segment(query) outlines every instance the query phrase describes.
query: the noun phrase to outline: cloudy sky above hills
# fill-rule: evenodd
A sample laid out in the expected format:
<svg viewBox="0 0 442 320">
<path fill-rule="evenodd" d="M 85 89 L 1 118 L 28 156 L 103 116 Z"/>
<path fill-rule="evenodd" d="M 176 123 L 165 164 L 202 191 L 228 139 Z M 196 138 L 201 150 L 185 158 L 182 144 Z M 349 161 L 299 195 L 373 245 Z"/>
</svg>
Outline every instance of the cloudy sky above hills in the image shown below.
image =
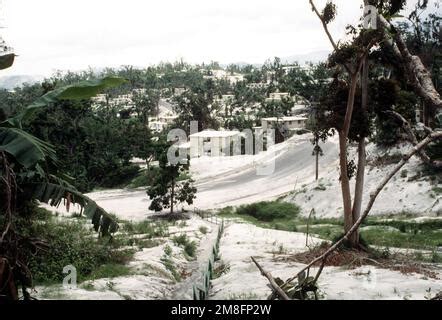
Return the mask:
<svg viewBox="0 0 442 320">
<path fill-rule="evenodd" d="M 331 49 L 318 20 L 311 10 L 307 0 L 167 0 L 155 1 L 133 0 L 108 0 L 104 1 L 78 0 L 3 0 L 0 12 L 3 38 L 19 55 L 14 66 L 3 74 L 32 74 L 49 75 L 56 70 L 78 70 L 93 67 L 130 65 L 144 66 L 162 61 L 174 61 L 181 58 L 192 63 L 207 62 L 213 60 L 223 63 L 242 61 L 261 64 L 268 57 L 301 55 Z M 332 29 L 336 36 L 341 36 L 346 24 L 357 21 L 361 14 L 360 1 L 337 0 L 339 16 Z M 317 0 L 318 6 L 323 6 L 326 0 Z"/>
</svg>

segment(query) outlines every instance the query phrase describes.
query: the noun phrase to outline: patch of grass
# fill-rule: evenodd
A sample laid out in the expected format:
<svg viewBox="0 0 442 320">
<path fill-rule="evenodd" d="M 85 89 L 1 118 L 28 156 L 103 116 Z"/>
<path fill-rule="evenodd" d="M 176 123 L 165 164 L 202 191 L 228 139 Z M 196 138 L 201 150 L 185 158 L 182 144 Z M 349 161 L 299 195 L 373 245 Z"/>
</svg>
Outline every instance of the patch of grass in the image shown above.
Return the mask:
<svg viewBox="0 0 442 320">
<path fill-rule="evenodd" d="M 223 274 L 227 274 L 230 270 L 230 265 L 225 263 L 221 263 L 215 267 L 213 273 L 213 279 L 215 279 L 220 278 Z"/>
<path fill-rule="evenodd" d="M 401 171 L 400 176 L 402 178 L 407 178 L 408 174 L 408 171 L 405 169 Z"/>
<path fill-rule="evenodd" d="M 190 241 L 186 234 L 181 234 L 181 235 L 173 237 L 172 240 L 176 245 L 182 247 L 187 256 L 192 258 L 195 257 L 197 246 L 196 242 L 194 241 Z"/>
<path fill-rule="evenodd" d="M 239 215 L 246 215 L 251 216 L 261 221 L 267 222 L 272 221 L 276 219 L 287 218 L 295 218 L 299 214 L 300 208 L 294 204 L 282 202 L 274 201 L 272 202 L 261 202 L 247 205 L 243 205 L 236 209 L 236 213 Z"/>
<path fill-rule="evenodd" d="M 161 258 L 161 261 L 167 270 L 171 273 L 173 277 L 177 282 L 181 281 L 181 276 L 177 270 L 177 269 L 171 258 L 168 256 L 166 255 Z"/>
<path fill-rule="evenodd" d="M 172 241 L 178 246 L 183 246 L 189 242 L 189 240 L 186 234 L 181 234 L 177 236 L 174 236 L 172 239 Z"/>
<path fill-rule="evenodd" d="M 314 190 L 321 191 L 325 191 L 327 189 L 325 185 L 323 183 L 319 183 L 314 189 Z"/>
<path fill-rule="evenodd" d="M 185 221 L 181 221 L 178 225 L 179 228 L 183 228 L 187 226 L 187 222 Z"/>
<path fill-rule="evenodd" d="M 115 276 L 127 273 L 125 264 L 132 259 L 135 250 L 122 250 L 117 243 L 110 242 L 108 238 L 97 239 L 96 234 L 81 221 L 71 219 L 59 221 L 52 217 L 43 221 L 25 222 L 26 226 L 21 229 L 25 231 L 26 236 L 44 239 L 49 244 L 49 249 L 45 251 L 41 251 L 38 255 L 30 255 L 29 267 L 33 275 L 34 280 L 36 284 L 45 284 L 60 283 L 66 275 L 62 272 L 65 266 L 72 265 L 76 268 L 78 281 L 81 282 L 91 277 L 106 276 Z M 102 266 L 113 267 L 114 273 L 106 275 Z"/>
<path fill-rule="evenodd" d="M 151 167 L 149 170 L 145 169 L 141 171 L 131 180 L 127 186 L 127 187 L 132 189 L 144 187 L 149 186 L 154 180 L 159 173 L 159 168 L 157 167 Z"/>
<path fill-rule="evenodd" d="M 168 235 L 168 224 L 163 221 L 156 222 L 149 220 L 145 220 L 140 222 L 125 222 L 122 229 L 130 234 L 145 234 L 148 238 L 159 237 L 163 237 Z"/>
<path fill-rule="evenodd" d="M 166 245 L 164 248 L 164 252 L 166 256 L 171 256 L 173 252 L 172 249 L 169 245 Z"/>
<path fill-rule="evenodd" d="M 218 211 L 218 214 L 222 216 L 231 216 L 235 214 L 235 211 L 233 207 L 232 206 L 228 206 L 223 208 Z"/>
<path fill-rule="evenodd" d="M 140 248 L 153 248 L 159 246 L 162 242 L 162 241 L 146 238 L 148 239 L 138 238 L 132 238 L 126 239 L 128 238 L 123 238 L 125 243 L 129 246 L 136 246 Z"/>
<path fill-rule="evenodd" d="M 89 282 L 88 283 L 82 284 L 81 287 L 82 288 L 85 290 L 90 291 L 95 291 L 96 289 L 93 283 Z"/>
<path fill-rule="evenodd" d="M 316 225 L 312 224 L 309 228 L 309 234 L 312 235 L 316 235 L 320 237 L 321 239 L 332 240 L 341 235 L 343 231 L 343 227 L 338 225 L 335 226 L 331 225 Z M 308 226 L 304 225 L 302 226 L 298 226 L 298 231 L 306 233 L 307 231 L 307 227 Z"/>
<path fill-rule="evenodd" d="M 180 173 L 179 177 L 177 178 L 177 182 L 188 180 L 192 179 L 191 178 L 191 176 L 189 172 L 185 171 L 185 172 Z"/>
<path fill-rule="evenodd" d="M 200 226 L 199 228 L 199 232 L 200 232 L 205 235 L 206 234 L 208 233 L 208 228 L 205 226 Z"/>
<path fill-rule="evenodd" d="M 102 265 L 96 269 L 84 279 L 87 280 L 92 280 L 106 278 L 113 278 L 122 276 L 126 276 L 132 274 L 132 271 L 129 266 L 121 264 L 113 263 L 108 263 L 110 264 L 106 264 Z"/>
<path fill-rule="evenodd" d="M 188 256 L 194 258 L 196 254 L 196 251 L 197 247 L 196 242 L 192 241 L 193 242 L 188 242 L 184 247 L 184 251 Z"/>
<path fill-rule="evenodd" d="M 437 195 L 438 195 L 442 194 L 442 187 L 434 187 L 433 189 L 432 187 L 432 192 L 433 192 Z"/>
<path fill-rule="evenodd" d="M 421 232 L 417 233 L 411 232 L 393 232 L 389 230 L 382 228 L 375 228 L 373 229 L 365 230 L 361 231 L 361 234 L 367 242 L 368 244 L 380 246 L 391 247 L 403 248 L 424 249 L 432 249 L 437 246 L 440 246 L 442 241 L 442 232 Z"/>
<path fill-rule="evenodd" d="M 405 220 L 399 218 L 395 218 L 395 220 L 390 220 L 386 221 L 382 219 L 373 218 L 369 218 L 364 222 L 363 226 L 386 226 L 394 228 L 399 230 L 404 233 L 406 232 L 415 234 L 424 232 L 424 233 L 438 230 L 442 229 L 442 219 L 434 220 L 425 220 L 420 222 Z"/>
</svg>

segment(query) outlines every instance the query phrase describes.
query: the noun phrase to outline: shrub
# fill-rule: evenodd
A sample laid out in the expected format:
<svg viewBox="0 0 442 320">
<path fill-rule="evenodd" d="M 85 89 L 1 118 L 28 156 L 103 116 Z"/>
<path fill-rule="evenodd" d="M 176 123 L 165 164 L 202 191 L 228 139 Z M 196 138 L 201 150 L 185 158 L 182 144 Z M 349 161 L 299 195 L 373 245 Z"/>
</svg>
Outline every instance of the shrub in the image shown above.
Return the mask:
<svg viewBox="0 0 442 320">
<path fill-rule="evenodd" d="M 146 234 L 149 238 L 156 237 L 162 237 L 168 235 L 168 225 L 164 222 L 160 222 L 156 223 L 149 220 L 145 220 L 140 222 L 128 222 L 124 224 L 123 230 L 129 233 L 134 234 Z"/>
<path fill-rule="evenodd" d="M 199 229 L 200 232 L 205 235 L 206 233 L 207 235 L 208 230 L 209 229 L 205 226 L 200 226 Z"/>
<path fill-rule="evenodd" d="M 37 221 L 28 227 L 27 234 L 31 237 L 37 237 L 43 239 L 48 243 L 49 249 L 41 252 L 37 255 L 28 254 L 30 255 L 29 267 L 33 275 L 34 279 L 37 283 L 50 283 L 62 281 L 65 276 L 63 273 L 63 268 L 68 265 L 73 265 L 77 271 L 78 280 L 81 281 L 94 277 L 104 275 L 106 270 L 111 270 L 111 276 L 116 276 L 120 274 L 126 274 L 130 271 L 124 264 L 128 262 L 134 254 L 134 250 L 119 250 L 105 238 L 97 240 L 96 235 L 80 221 L 59 222 L 52 218 L 46 221 Z"/>
<path fill-rule="evenodd" d="M 186 234 L 181 234 L 181 235 L 173 237 L 172 240 L 176 245 L 181 247 L 184 248 L 184 252 L 190 257 L 195 257 L 197 246 L 196 242 L 192 241 L 188 238 Z"/>
<path fill-rule="evenodd" d="M 184 252 L 190 257 L 195 257 L 197 247 L 196 242 L 192 241 L 185 244 L 184 248 Z"/>
<path fill-rule="evenodd" d="M 127 166 L 124 166 L 110 172 L 106 175 L 101 184 L 101 187 L 108 188 L 120 187 L 121 186 L 126 185 L 137 176 L 140 170 L 140 167 L 136 165 L 131 165 Z"/>
<path fill-rule="evenodd" d="M 172 237 L 172 241 L 178 246 L 185 246 L 189 241 L 189 240 L 186 234 L 180 234 L 182 235 Z"/>
<path fill-rule="evenodd" d="M 282 202 L 274 201 L 272 202 L 261 202 L 248 205 L 244 205 L 240 206 L 237 210 L 237 214 L 242 215 L 248 215 L 254 217 L 259 220 L 263 221 L 268 222 L 272 221 L 276 219 L 293 218 L 297 216 L 300 210 L 299 207 L 293 204 Z"/>
<path fill-rule="evenodd" d="M 148 171 L 144 170 L 138 173 L 132 180 L 128 186 L 130 188 L 137 188 L 149 186 L 153 182 L 155 178 L 159 173 L 159 168 L 157 167 L 151 167 Z"/>
<path fill-rule="evenodd" d="M 164 252 L 166 256 L 171 256 L 172 254 L 172 248 L 168 245 L 167 244 L 164 248 Z"/>
</svg>

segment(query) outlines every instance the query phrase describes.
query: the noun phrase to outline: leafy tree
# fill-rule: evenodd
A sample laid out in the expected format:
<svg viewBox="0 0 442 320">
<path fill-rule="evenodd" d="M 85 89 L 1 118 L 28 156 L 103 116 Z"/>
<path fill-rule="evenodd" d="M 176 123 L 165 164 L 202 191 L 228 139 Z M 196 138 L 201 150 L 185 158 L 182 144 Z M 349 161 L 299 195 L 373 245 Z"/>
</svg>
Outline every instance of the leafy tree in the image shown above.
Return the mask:
<svg viewBox="0 0 442 320">
<path fill-rule="evenodd" d="M 208 88 L 201 87 L 186 92 L 182 95 L 176 98 L 177 106 L 176 108 L 179 116 L 176 122 L 176 125 L 188 133 L 190 133 L 190 121 L 198 121 L 198 130 L 201 131 L 207 129 L 213 129 L 215 130 L 219 128 L 219 124 L 214 115 L 216 110 L 212 110 L 213 98 L 213 91 L 209 90 L 204 90 Z M 208 87 L 212 87 L 209 83 Z"/>
<path fill-rule="evenodd" d="M 189 167 L 189 158 L 187 159 L 187 163 L 183 164 L 180 162 L 176 164 L 171 164 L 167 158 L 167 151 L 170 147 L 169 143 L 160 142 L 159 146 L 162 150 L 159 161 L 159 172 L 151 186 L 148 188 L 147 193 L 152 201 L 149 207 L 150 210 L 161 211 L 164 209 L 170 208 L 170 214 L 173 214 L 176 206 L 181 203 L 185 202 L 189 205 L 191 205 L 196 197 L 195 195 L 197 190 L 193 185 L 193 180 L 189 179 L 180 182 L 180 176 L 188 171 Z"/>
</svg>

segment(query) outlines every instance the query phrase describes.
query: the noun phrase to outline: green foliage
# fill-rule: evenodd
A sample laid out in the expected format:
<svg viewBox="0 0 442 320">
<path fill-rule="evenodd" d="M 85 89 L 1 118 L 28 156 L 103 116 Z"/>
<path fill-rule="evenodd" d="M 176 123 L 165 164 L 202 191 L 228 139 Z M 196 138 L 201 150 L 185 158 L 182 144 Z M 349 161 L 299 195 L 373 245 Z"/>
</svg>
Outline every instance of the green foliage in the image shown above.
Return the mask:
<svg viewBox="0 0 442 320">
<path fill-rule="evenodd" d="M 164 249 L 165 254 L 163 256 L 160 260 L 165 267 L 171 274 L 175 281 L 181 281 L 181 276 L 176 267 L 171 257 L 172 251 L 172 249 L 168 246 L 167 245 Z"/>
<path fill-rule="evenodd" d="M 166 256 L 171 256 L 172 254 L 172 248 L 168 245 L 167 244 L 164 248 L 164 252 Z"/>
<path fill-rule="evenodd" d="M 321 15 L 323 20 L 326 24 L 328 24 L 334 20 L 336 16 L 337 12 L 336 11 L 336 5 L 331 1 L 327 1 L 327 3 Z"/>
<path fill-rule="evenodd" d="M 251 216 L 259 220 L 264 221 L 272 221 L 276 219 L 287 218 L 295 218 L 299 213 L 299 207 L 293 204 L 275 201 L 271 202 L 261 202 L 253 204 L 240 206 L 236 211 L 237 214 L 242 215 L 246 215 Z"/>
<path fill-rule="evenodd" d="M 292 299 L 301 300 L 318 300 L 319 298 L 318 293 L 319 287 L 314 277 L 310 276 L 309 277 L 305 271 L 298 276 L 297 281 L 286 284 L 288 285 L 283 286 L 285 282 L 279 278 L 275 278 L 276 284 L 283 288 L 284 292 Z"/>
<path fill-rule="evenodd" d="M 196 197 L 195 195 L 197 190 L 193 185 L 194 181 L 190 179 L 188 180 L 180 181 L 180 176 L 187 175 L 186 171 L 189 169 L 189 156 L 187 159 L 187 164 L 182 164 L 181 162 L 174 164 L 169 163 L 167 156 L 169 147 L 172 146 L 168 143 L 159 143 L 163 151 L 159 153 L 160 159 L 159 173 L 154 179 L 153 184 L 147 188 L 147 193 L 152 201 L 149 207 L 150 210 L 161 211 L 166 208 L 170 208 L 170 212 L 174 214 L 174 209 L 177 204 L 185 202 L 190 205 Z"/>
<path fill-rule="evenodd" d="M 208 228 L 204 226 L 200 226 L 199 229 L 200 232 L 205 235 L 206 233 L 207 235 L 208 229 Z"/>
<path fill-rule="evenodd" d="M 197 246 L 196 242 L 194 241 L 190 241 L 186 234 L 181 234 L 181 235 L 173 237 L 172 239 L 173 241 L 176 245 L 184 248 L 184 252 L 191 258 L 195 257 Z"/>
<path fill-rule="evenodd" d="M 156 222 L 149 220 L 145 220 L 140 222 L 128 222 L 124 223 L 123 227 L 123 231 L 125 231 L 131 234 L 142 234 L 147 236 L 147 238 L 162 237 L 167 236 L 169 232 L 168 229 L 168 224 L 165 222 Z"/>
<path fill-rule="evenodd" d="M 23 220 L 19 221 L 20 229 L 25 236 L 43 238 L 47 242 L 48 250 L 42 251 L 38 255 L 34 255 L 29 252 L 29 267 L 37 284 L 57 282 L 61 282 L 66 275 L 63 272 L 63 268 L 68 265 L 72 265 L 76 267 L 79 282 L 89 279 L 105 277 L 110 277 L 124 275 L 130 273 L 129 268 L 125 265 L 132 257 L 134 251 L 125 249 L 121 250 L 112 246 L 106 239 L 98 240 L 94 236 L 92 231 L 86 227 L 82 221 L 58 221 L 54 218 L 49 218 L 48 220 L 31 222 Z"/>
<path fill-rule="evenodd" d="M 30 168 L 34 166 L 39 162 L 46 160 L 55 161 L 55 152 L 52 146 L 21 129 L 15 128 L 4 128 L 0 127 L 0 151 L 4 151 L 8 153 L 16 159 L 16 161 L 26 168 Z"/>
</svg>

